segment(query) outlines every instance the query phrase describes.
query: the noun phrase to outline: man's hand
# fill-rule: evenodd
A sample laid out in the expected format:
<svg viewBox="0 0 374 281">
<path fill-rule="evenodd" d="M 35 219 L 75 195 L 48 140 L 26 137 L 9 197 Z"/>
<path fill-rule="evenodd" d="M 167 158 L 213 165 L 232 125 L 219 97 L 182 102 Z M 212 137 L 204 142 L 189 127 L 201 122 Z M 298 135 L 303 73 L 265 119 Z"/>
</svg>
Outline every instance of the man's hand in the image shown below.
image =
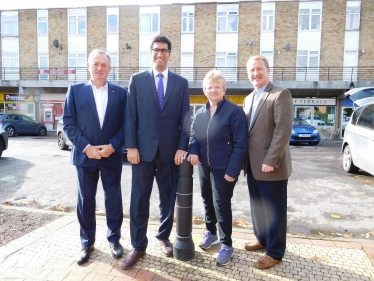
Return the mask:
<svg viewBox="0 0 374 281">
<path fill-rule="evenodd" d="M 226 174 L 225 173 L 224 179 L 225 177 L 225 180 L 229 182 L 232 182 L 236 179 L 234 178 L 233 178 L 230 176 Z"/>
<path fill-rule="evenodd" d="M 187 159 L 191 164 L 192 165 L 197 165 L 199 163 L 199 159 L 198 155 L 190 154 L 187 158 Z"/>
<path fill-rule="evenodd" d="M 270 172 L 274 171 L 274 167 L 263 164 L 262 167 L 262 172 Z"/>
<path fill-rule="evenodd" d="M 186 153 L 188 152 L 181 150 L 177 150 L 175 156 L 174 161 L 175 159 L 175 164 L 178 165 L 182 164 L 183 161 L 186 157 Z"/>
<path fill-rule="evenodd" d="M 101 155 L 99 153 L 99 149 L 95 146 L 91 146 L 91 145 L 87 147 L 84 152 L 90 160 L 91 159 L 101 159 Z"/>
<path fill-rule="evenodd" d="M 114 149 L 111 144 L 107 144 L 109 145 L 101 145 L 95 146 L 98 150 L 98 154 L 102 157 L 109 157 L 114 151 Z"/>
<path fill-rule="evenodd" d="M 137 148 L 128 148 L 127 151 L 127 157 L 128 161 L 132 164 L 139 164 L 140 162 L 140 157 L 139 152 Z"/>
</svg>

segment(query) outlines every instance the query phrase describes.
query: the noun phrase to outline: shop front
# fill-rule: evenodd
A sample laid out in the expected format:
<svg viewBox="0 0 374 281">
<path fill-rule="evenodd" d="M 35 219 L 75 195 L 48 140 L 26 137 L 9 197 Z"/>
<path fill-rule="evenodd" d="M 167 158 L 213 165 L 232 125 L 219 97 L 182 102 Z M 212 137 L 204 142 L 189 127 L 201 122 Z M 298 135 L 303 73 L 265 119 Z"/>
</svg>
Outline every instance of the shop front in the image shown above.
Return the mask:
<svg viewBox="0 0 374 281">
<path fill-rule="evenodd" d="M 17 93 L 7 93 L 4 92 L 0 93 L 0 113 L 12 113 L 23 114 L 35 120 L 35 106 L 34 97 L 30 95 L 21 94 L 23 95 L 21 95 Z"/>
<path fill-rule="evenodd" d="M 329 139 L 336 131 L 336 112 L 337 102 L 336 98 L 293 98 L 294 104 L 294 118 L 301 118 L 319 130 L 322 139 Z"/>
</svg>

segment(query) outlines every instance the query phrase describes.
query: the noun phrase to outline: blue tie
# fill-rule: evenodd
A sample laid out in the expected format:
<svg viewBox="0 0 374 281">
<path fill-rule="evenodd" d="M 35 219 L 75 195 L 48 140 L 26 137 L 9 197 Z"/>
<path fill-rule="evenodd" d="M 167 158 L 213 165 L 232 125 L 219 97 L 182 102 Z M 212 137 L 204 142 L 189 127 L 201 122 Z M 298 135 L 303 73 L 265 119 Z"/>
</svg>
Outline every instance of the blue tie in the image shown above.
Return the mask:
<svg viewBox="0 0 374 281">
<path fill-rule="evenodd" d="M 164 97 L 164 87 L 162 79 L 163 78 L 163 74 L 161 73 L 160 72 L 157 76 L 159 77 L 158 85 L 157 89 L 159 102 L 160 106 L 160 109 L 162 109 Z"/>
</svg>

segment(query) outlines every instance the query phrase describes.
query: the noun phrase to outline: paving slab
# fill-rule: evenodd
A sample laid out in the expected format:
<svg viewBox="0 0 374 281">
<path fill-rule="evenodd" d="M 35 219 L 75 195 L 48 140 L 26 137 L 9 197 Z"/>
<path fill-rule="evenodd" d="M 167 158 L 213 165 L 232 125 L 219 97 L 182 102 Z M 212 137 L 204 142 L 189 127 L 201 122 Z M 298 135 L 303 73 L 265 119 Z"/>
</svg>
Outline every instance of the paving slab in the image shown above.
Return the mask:
<svg viewBox="0 0 374 281">
<path fill-rule="evenodd" d="M 194 224 L 192 233 L 195 246 L 195 257 L 189 261 L 182 261 L 164 256 L 155 237 L 157 227 L 157 223 L 151 221 L 148 233 L 149 244 L 146 255 L 130 270 L 123 270 L 120 266 L 123 258 L 117 260 L 112 257 L 106 237 L 106 225 L 104 217 L 98 216 L 95 248 L 86 264 L 80 266 L 76 264 L 76 256 L 80 249 L 79 230 L 79 225 L 75 215 L 68 214 L 30 233 L 15 240 L 0 248 L 0 280 L 50 280 L 73 281 L 102 280 L 118 281 L 125 280 L 150 280 L 154 281 L 171 280 L 204 280 L 208 281 L 221 280 L 355 280 L 374 280 L 374 243 L 370 240 L 318 239 L 288 236 L 286 252 L 282 262 L 270 269 L 262 270 L 254 268 L 254 263 L 265 254 L 265 250 L 250 252 L 244 250 L 244 244 L 255 237 L 251 229 L 233 228 L 233 246 L 235 250 L 235 255 L 228 266 L 217 266 L 215 260 L 221 245 L 215 245 L 205 252 L 196 245 L 200 242 L 203 226 Z M 120 242 L 124 248 L 124 254 L 132 249 L 129 233 L 129 220 L 124 220 L 122 228 L 122 236 Z M 172 242 L 176 239 L 175 228 L 170 238 Z"/>
</svg>

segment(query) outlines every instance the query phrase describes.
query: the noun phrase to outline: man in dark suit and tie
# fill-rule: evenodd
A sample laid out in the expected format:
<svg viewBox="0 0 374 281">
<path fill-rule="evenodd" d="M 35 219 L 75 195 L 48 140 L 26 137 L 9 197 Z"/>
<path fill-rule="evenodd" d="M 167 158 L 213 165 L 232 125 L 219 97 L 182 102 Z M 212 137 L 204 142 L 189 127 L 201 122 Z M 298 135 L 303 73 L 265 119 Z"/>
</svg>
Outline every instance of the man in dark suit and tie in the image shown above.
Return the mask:
<svg viewBox="0 0 374 281">
<path fill-rule="evenodd" d="M 99 50 L 93 50 L 89 56 L 87 66 L 92 78 L 88 82 L 71 85 L 68 90 L 65 102 L 63 118 L 63 128 L 66 134 L 73 144 L 71 155 L 71 161 L 76 167 L 78 179 L 78 191 L 77 214 L 80 225 L 80 236 L 82 248 L 78 255 L 77 263 L 82 264 L 88 261 L 91 252 L 94 248 L 96 227 L 95 212 L 95 199 L 99 177 L 101 178 L 104 191 L 107 226 L 107 237 L 113 258 L 120 258 L 123 253 L 123 248 L 119 242 L 121 234 L 121 227 L 123 219 L 123 212 L 121 192 L 122 154 L 124 143 L 124 123 L 127 94 L 126 89 L 107 82 L 107 78 L 111 68 L 110 56 L 106 52 Z"/>
<path fill-rule="evenodd" d="M 129 269 L 144 255 L 148 244 L 147 233 L 147 228 L 149 216 L 149 202 L 154 179 L 156 179 L 159 191 L 160 201 L 160 226 L 156 237 L 159 241 L 163 253 L 167 256 L 172 256 L 172 246 L 169 239 L 173 224 L 174 208 L 176 196 L 177 178 L 177 165 L 181 164 L 185 158 L 188 145 L 190 126 L 190 110 L 188 80 L 168 70 L 167 64 L 171 54 L 171 42 L 167 37 L 159 35 L 152 39 L 150 47 L 153 64 L 153 69 L 131 75 L 126 110 L 125 126 L 126 130 L 125 137 L 125 146 L 128 150 L 127 156 L 132 165 L 132 184 L 130 210 L 130 231 L 133 250 L 125 258 L 122 264 L 122 269 Z"/>
<path fill-rule="evenodd" d="M 247 70 L 249 79 L 255 90 L 244 99 L 244 109 L 249 127 L 248 138 L 248 155 L 244 170 L 247 175 L 247 180 L 250 197 L 250 203 L 254 233 L 258 241 L 245 244 L 245 250 L 252 251 L 266 248 L 266 254 L 256 262 L 255 266 L 260 269 L 270 268 L 282 260 L 286 247 L 287 205 L 287 183 L 292 171 L 291 153 L 289 147 L 289 143 L 293 122 L 293 102 L 291 94 L 288 90 L 272 84 L 269 80 L 270 69 L 267 59 L 263 56 L 252 56 L 247 63 Z"/>
</svg>

